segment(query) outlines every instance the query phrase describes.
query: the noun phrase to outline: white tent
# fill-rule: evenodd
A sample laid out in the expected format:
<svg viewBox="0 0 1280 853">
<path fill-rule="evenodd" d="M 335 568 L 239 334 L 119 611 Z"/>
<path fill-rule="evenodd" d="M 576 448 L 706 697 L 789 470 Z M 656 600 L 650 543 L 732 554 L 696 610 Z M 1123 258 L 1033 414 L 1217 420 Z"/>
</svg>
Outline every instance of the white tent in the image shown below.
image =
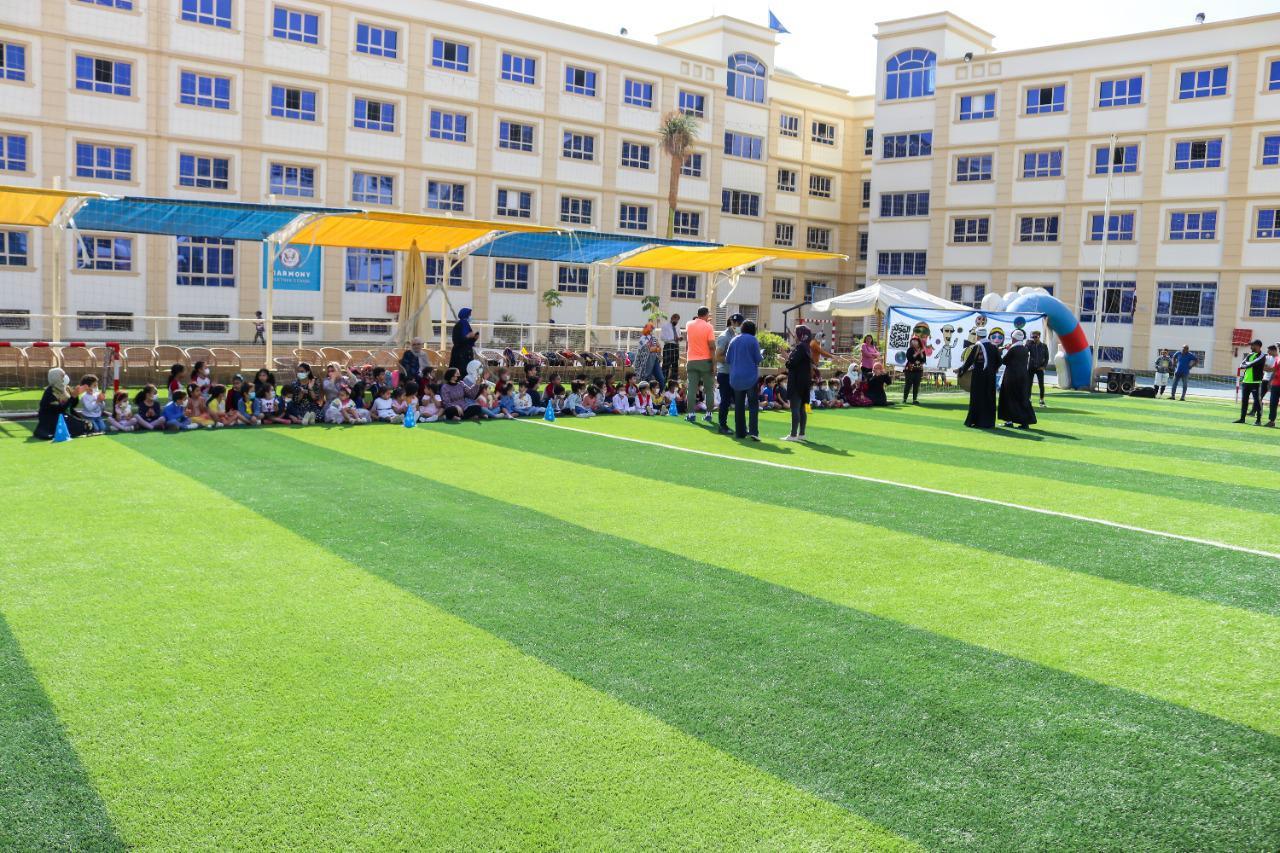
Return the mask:
<svg viewBox="0 0 1280 853">
<path fill-rule="evenodd" d="M 953 310 L 971 310 L 969 306 L 940 297 L 918 288 L 911 288 L 906 294 L 926 301 L 930 307 L 943 308 Z"/>
<path fill-rule="evenodd" d="M 834 317 L 867 317 L 884 315 L 890 307 L 941 307 L 936 302 L 882 283 L 877 283 L 867 287 L 814 303 L 810 310 L 816 313 L 830 314 Z"/>
</svg>

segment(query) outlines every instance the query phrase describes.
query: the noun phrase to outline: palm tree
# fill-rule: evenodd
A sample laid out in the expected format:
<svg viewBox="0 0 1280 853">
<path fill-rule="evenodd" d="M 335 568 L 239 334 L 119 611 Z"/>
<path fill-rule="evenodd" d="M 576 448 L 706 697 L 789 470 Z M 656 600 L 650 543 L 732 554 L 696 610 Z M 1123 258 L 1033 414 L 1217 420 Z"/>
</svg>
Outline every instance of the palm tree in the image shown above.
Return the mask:
<svg viewBox="0 0 1280 853">
<path fill-rule="evenodd" d="M 564 303 L 560 293 L 557 289 L 553 288 L 543 292 L 541 299 L 548 310 L 549 319 L 553 322 L 553 312 L 555 308 L 559 307 Z"/>
<path fill-rule="evenodd" d="M 663 151 L 670 157 L 670 170 L 668 190 L 668 220 L 666 238 L 671 239 L 674 235 L 674 228 L 680 178 L 684 162 L 693 146 L 698 130 L 697 123 L 693 117 L 677 110 L 664 114 L 659 129 L 660 143 Z"/>
</svg>

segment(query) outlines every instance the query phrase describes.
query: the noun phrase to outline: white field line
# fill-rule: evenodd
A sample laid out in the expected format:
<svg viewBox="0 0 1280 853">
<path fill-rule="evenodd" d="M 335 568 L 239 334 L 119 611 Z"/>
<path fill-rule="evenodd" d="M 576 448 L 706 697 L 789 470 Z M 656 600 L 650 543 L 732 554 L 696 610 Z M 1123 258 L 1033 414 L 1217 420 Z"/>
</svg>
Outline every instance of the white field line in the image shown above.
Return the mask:
<svg viewBox="0 0 1280 853">
<path fill-rule="evenodd" d="M 895 487 L 925 493 L 1088 523 L 1128 531 L 1279 560 L 1280 553 L 1273 552 L 1191 536 L 1126 524 L 1114 521 L 961 493 L 914 484 L 846 472 L 839 472 L 731 455 L 630 437 L 554 425 L 541 419 L 517 419 L 517 420 L 586 435 L 666 449 L 689 454 L 823 476 L 835 477 Z"/>
</svg>

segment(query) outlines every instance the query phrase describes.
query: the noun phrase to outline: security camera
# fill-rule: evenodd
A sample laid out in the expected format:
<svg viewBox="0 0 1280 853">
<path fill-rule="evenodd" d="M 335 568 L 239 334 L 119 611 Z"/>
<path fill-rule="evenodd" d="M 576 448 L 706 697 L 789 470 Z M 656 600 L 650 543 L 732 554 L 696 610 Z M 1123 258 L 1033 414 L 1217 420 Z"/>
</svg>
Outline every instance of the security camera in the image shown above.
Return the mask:
<svg viewBox="0 0 1280 853">
<path fill-rule="evenodd" d="M 963 58 L 965 63 L 969 63 L 972 62 L 974 56 L 973 52 L 966 52 Z"/>
</svg>

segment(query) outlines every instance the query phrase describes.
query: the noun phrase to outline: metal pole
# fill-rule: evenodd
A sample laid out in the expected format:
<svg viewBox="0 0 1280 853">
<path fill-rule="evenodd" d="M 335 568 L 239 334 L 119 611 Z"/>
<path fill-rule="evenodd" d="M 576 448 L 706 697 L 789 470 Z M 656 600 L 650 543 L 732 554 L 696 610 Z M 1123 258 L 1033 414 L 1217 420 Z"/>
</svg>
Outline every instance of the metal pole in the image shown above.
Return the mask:
<svg viewBox="0 0 1280 853">
<path fill-rule="evenodd" d="M 270 238 L 267 242 L 267 253 L 265 321 L 265 364 L 270 370 L 274 363 L 274 353 L 273 318 L 274 302 L 273 298 L 274 290 L 274 266 L 278 253 L 278 248 L 276 242 Z"/>
<path fill-rule="evenodd" d="M 1090 390 L 1094 387 L 1100 361 L 1100 325 L 1104 304 L 1106 263 L 1109 232 L 1109 216 L 1111 204 L 1112 183 L 1115 166 L 1114 159 L 1114 149 L 1117 135 L 1112 134 L 1108 143 L 1106 192 L 1104 197 L 1103 230 L 1100 251 L 1098 279 L 1095 294 L 1095 313 L 1093 342 L 1094 348 L 1093 375 L 1091 379 Z"/>
</svg>

